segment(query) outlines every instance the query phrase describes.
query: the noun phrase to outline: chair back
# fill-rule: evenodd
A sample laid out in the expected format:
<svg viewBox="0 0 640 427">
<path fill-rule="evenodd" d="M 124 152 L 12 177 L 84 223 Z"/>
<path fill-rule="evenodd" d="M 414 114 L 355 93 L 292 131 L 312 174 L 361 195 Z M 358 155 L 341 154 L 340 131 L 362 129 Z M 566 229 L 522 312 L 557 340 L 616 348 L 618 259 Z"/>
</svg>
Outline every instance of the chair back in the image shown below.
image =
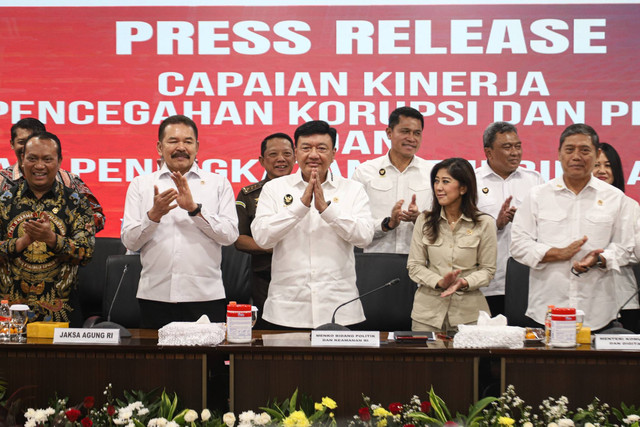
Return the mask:
<svg viewBox="0 0 640 427">
<path fill-rule="evenodd" d="M 358 292 L 362 295 L 396 278 L 400 278 L 400 283 L 383 289 L 361 299 L 366 318 L 364 322 L 348 327 L 355 330 L 404 331 L 411 331 L 411 313 L 415 292 L 418 286 L 408 277 L 407 264 L 408 254 L 370 253 L 355 253 L 356 272 Z"/>
<path fill-rule="evenodd" d="M 108 257 L 106 263 L 106 284 L 104 292 L 102 311 L 102 316 L 106 321 L 110 317 L 110 321 L 121 325 L 127 328 L 140 328 L 141 316 L 138 302 L 136 295 L 142 267 L 139 254 L 133 255 L 113 255 Z M 124 273 L 125 266 L 127 266 L 127 271 Z M 119 291 L 118 286 L 122 280 Z"/>
<path fill-rule="evenodd" d="M 510 326 L 533 327 L 538 326 L 537 323 L 525 315 L 528 305 L 529 277 L 529 267 L 520 263 L 510 256 L 507 262 L 505 285 L 505 315 Z"/>
<path fill-rule="evenodd" d="M 229 301 L 235 301 L 242 304 L 250 304 L 252 295 L 251 280 L 252 271 L 251 270 L 251 256 L 247 253 L 237 250 L 234 245 L 222 247 L 222 255 L 221 268 L 223 283 L 225 289 L 226 299 Z"/>
</svg>

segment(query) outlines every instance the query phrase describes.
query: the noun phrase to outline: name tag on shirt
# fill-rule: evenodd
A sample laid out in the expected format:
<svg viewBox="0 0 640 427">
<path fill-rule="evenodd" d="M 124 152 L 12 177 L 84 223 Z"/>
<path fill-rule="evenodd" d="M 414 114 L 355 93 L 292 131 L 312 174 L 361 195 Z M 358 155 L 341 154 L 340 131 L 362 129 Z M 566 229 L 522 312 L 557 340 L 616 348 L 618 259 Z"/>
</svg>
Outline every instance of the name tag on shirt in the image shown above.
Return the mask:
<svg viewBox="0 0 640 427">
<path fill-rule="evenodd" d="M 380 347 L 380 335 L 379 331 L 341 331 L 313 330 L 311 336 L 311 346 L 331 346 L 354 347 Z"/>
</svg>

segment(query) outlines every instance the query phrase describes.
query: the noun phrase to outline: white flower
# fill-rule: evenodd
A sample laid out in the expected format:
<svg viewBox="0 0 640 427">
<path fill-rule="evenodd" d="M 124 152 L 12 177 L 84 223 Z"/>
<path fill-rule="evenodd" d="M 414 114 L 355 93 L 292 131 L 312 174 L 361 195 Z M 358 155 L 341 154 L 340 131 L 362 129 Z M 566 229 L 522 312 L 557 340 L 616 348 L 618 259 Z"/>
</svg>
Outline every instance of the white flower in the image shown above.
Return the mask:
<svg viewBox="0 0 640 427">
<path fill-rule="evenodd" d="M 255 419 L 256 415 L 252 410 L 247 411 L 243 412 L 239 415 L 239 419 L 240 423 L 246 424 L 249 423 L 249 424 Z"/>
<path fill-rule="evenodd" d="M 640 421 L 640 416 L 635 414 L 630 414 L 632 415 L 628 415 L 627 419 L 632 423 L 639 421 Z"/>
<path fill-rule="evenodd" d="M 190 423 L 194 422 L 198 417 L 198 415 L 196 411 L 192 410 L 188 410 L 185 415 L 184 418 L 185 422 Z"/>
<path fill-rule="evenodd" d="M 237 427 L 253 427 L 253 424 L 250 422 L 240 422 Z"/>
<path fill-rule="evenodd" d="M 201 413 L 201 417 L 202 421 L 207 421 L 211 418 L 211 414 L 209 410 L 208 409 L 204 409 Z"/>
<path fill-rule="evenodd" d="M 164 418 L 155 418 L 151 420 L 150 420 L 148 424 L 148 427 L 165 427 L 167 423 L 167 420 Z"/>
<path fill-rule="evenodd" d="M 38 409 L 35 414 L 34 420 L 38 423 L 44 424 L 48 419 L 48 417 L 43 409 Z"/>
<path fill-rule="evenodd" d="M 269 414 L 265 412 L 262 412 L 261 414 L 254 419 L 254 424 L 257 425 L 264 425 L 268 424 L 271 420 L 271 418 Z"/>
<path fill-rule="evenodd" d="M 588 422 L 584 424 L 584 427 L 595 427 L 594 424 Z"/>
<path fill-rule="evenodd" d="M 55 414 L 55 410 L 53 408 L 49 407 L 45 409 L 45 414 L 48 416 Z"/>
<path fill-rule="evenodd" d="M 149 413 L 149 409 L 147 408 L 143 408 L 137 411 L 139 412 L 137 414 L 141 416 L 144 415 L 148 414 Z"/>
<path fill-rule="evenodd" d="M 25 418 L 30 419 L 34 417 L 36 411 L 32 408 L 28 408 L 26 412 L 24 414 Z"/>
<path fill-rule="evenodd" d="M 550 423 L 549 423 L 547 427 L 559 427 L 558 424 L 554 423 L 556 422 L 552 422 Z"/>
<path fill-rule="evenodd" d="M 228 427 L 232 427 L 235 424 L 236 418 L 234 414 L 230 412 L 228 412 L 223 415 L 223 421 Z"/>
<path fill-rule="evenodd" d="M 558 422 L 558 426 L 561 427 L 574 427 L 574 423 L 571 419 L 563 418 L 565 419 L 560 419 Z"/>
<path fill-rule="evenodd" d="M 181 427 L 176 423 L 177 422 L 171 421 L 166 424 L 166 427 Z"/>
<path fill-rule="evenodd" d="M 31 419 L 29 419 L 25 422 L 24 426 L 27 427 L 35 427 L 37 426 L 35 421 Z"/>
<path fill-rule="evenodd" d="M 533 427 L 533 424 L 530 422 L 525 422 L 522 427 Z"/>
</svg>

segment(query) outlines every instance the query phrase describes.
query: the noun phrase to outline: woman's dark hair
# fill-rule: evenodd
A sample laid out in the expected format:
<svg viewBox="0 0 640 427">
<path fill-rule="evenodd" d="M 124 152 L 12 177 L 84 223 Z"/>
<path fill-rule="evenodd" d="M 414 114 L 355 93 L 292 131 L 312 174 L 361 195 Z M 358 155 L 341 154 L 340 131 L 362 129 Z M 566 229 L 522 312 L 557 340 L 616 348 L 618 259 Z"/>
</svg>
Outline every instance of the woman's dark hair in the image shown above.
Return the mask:
<svg viewBox="0 0 640 427">
<path fill-rule="evenodd" d="M 624 192 L 625 190 L 625 182 L 623 170 L 621 160 L 619 155 L 613 146 L 605 142 L 600 143 L 600 148 L 607 159 L 609 161 L 612 172 L 613 177 L 613 181 L 612 185 L 617 188 Z"/>
<path fill-rule="evenodd" d="M 450 158 L 442 161 L 435 165 L 431 172 L 431 184 L 433 200 L 431 212 L 425 211 L 426 220 L 423 231 L 428 238 L 430 243 L 434 243 L 437 239 L 439 235 L 439 227 L 442 207 L 439 203 L 435 193 L 434 186 L 436 176 L 439 170 L 445 168 L 451 176 L 451 177 L 458 181 L 460 185 L 466 187 L 466 192 L 462 195 L 461 210 L 462 214 L 472 219 L 475 225 L 481 212 L 477 208 L 477 187 L 475 174 L 472 166 L 466 159 L 460 158 Z"/>
</svg>

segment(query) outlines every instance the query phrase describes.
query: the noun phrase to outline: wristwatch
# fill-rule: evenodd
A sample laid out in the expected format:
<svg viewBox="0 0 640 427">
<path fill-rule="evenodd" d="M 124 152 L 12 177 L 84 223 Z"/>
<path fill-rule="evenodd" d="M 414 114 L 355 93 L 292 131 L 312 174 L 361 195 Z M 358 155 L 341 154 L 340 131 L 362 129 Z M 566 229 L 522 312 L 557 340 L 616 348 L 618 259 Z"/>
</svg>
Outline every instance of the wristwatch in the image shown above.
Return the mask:
<svg viewBox="0 0 640 427">
<path fill-rule="evenodd" d="M 389 225 L 391 218 L 389 217 L 385 217 L 387 218 L 384 218 L 381 224 L 383 231 L 390 231 L 394 229 L 396 227 L 390 227 Z"/>
<path fill-rule="evenodd" d="M 197 208 L 192 211 L 188 212 L 188 215 L 192 217 L 196 216 L 201 212 L 202 204 L 198 203 L 197 206 Z"/>
<path fill-rule="evenodd" d="M 602 269 L 606 267 L 605 266 L 606 261 L 599 253 L 598 256 L 596 264 L 595 264 L 597 267 Z"/>
</svg>

